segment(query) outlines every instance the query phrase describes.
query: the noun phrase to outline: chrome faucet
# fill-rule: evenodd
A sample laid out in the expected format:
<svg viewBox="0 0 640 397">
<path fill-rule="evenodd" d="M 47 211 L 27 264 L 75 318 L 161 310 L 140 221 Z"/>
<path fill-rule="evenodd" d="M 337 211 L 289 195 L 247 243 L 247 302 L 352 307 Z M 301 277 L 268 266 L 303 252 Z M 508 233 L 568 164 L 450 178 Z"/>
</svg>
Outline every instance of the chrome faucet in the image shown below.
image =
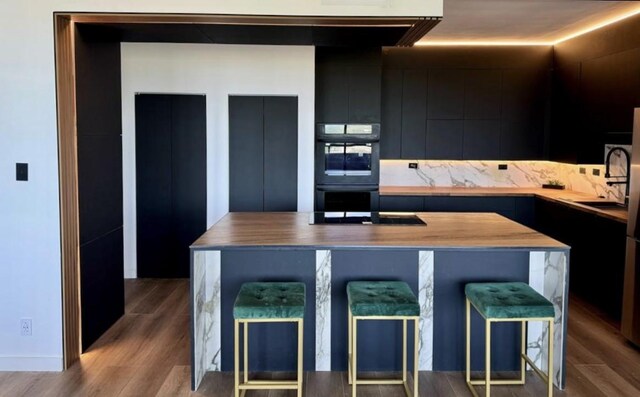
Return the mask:
<svg viewBox="0 0 640 397">
<path fill-rule="evenodd" d="M 629 152 L 625 148 L 621 147 L 614 147 L 606 154 L 605 167 L 606 165 L 605 174 L 605 178 L 616 178 L 625 177 L 625 181 L 608 181 L 605 183 L 609 186 L 616 184 L 626 184 L 625 197 L 625 204 L 628 204 L 630 188 L 630 177 L 631 157 Z M 627 164 L 626 171 L 626 175 L 610 176 L 610 167 L 611 155 L 616 151 L 620 151 L 625 155 Z"/>
</svg>

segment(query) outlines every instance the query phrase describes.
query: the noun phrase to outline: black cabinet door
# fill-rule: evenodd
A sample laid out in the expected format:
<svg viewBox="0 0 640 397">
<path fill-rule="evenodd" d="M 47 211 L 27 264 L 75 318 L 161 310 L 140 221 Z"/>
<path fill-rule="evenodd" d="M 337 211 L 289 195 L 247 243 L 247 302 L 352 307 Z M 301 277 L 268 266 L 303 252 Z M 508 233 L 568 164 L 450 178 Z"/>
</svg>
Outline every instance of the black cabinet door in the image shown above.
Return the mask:
<svg viewBox="0 0 640 397">
<path fill-rule="evenodd" d="M 380 65 L 367 65 L 365 66 L 351 66 L 348 70 L 348 77 L 349 86 L 348 94 L 349 107 L 348 123 L 380 123 L 381 117 L 381 69 Z"/>
<path fill-rule="evenodd" d="M 428 82 L 428 110 L 427 115 L 429 119 L 454 119 L 459 120 L 464 118 L 465 80 L 464 70 L 458 69 L 433 69 L 429 71 Z"/>
<path fill-rule="evenodd" d="M 186 95 L 143 95 L 136 95 L 136 187 L 137 229 L 137 272 L 139 277 L 189 277 L 189 245 L 206 230 L 206 101 L 204 96 Z"/>
<path fill-rule="evenodd" d="M 401 158 L 406 159 L 423 159 L 426 155 L 426 123 L 427 91 L 427 72 L 423 70 L 405 70 L 403 78 L 402 103 L 402 121 L 401 144 Z"/>
<path fill-rule="evenodd" d="M 382 127 L 380 138 L 380 155 L 381 159 L 397 159 L 401 157 L 402 112 L 403 72 L 401 69 L 389 69 L 383 71 L 382 84 Z"/>
<path fill-rule="evenodd" d="M 256 212 L 269 211 L 297 211 L 297 206 L 298 114 L 297 97 L 259 96 L 229 96 L 229 147 L 230 187 L 229 208 L 231 212 L 244 211 Z"/>
<path fill-rule="evenodd" d="M 316 65 L 316 121 L 320 123 L 344 123 L 349 117 L 349 89 L 348 66 L 336 61 L 325 60 Z"/>
<path fill-rule="evenodd" d="M 264 204 L 264 104 L 264 98 L 256 96 L 229 96 L 229 184 L 229 210 L 233 212 L 238 211 L 262 211 Z"/>
<path fill-rule="evenodd" d="M 196 95 L 172 95 L 171 124 L 171 166 L 172 170 L 171 193 L 172 210 L 171 225 L 175 261 L 178 268 L 175 274 L 187 278 L 189 274 L 190 252 L 189 247 L 206 229 L 206 100 L 204 96 Z"/>
<path fill-rule="evenodd" d="M 424 197 L 418 196 L 381 196 L 379 200 L 380 211 L 390 211 L 413 212 L 420 212 L 424 211 Z"/>
<path fill-rule="evenodd" d="M 297 211 L 297 182 L 298 174 L 297 170 L 298 150 L 298 105 L 296 97 L 264 97 L 264 211 Z"/>
<path fill-rule="evenodd" d="M 426 145 L 426 158 L 431 159 L 437 159 L 454 160 L 463 158 L 463 154 L 464 120 L 428 120 L 427 124 Z"/>
<path fill-rule="evenodd" d="M 465 73 L 465 92 L 464 115 L 466 119 L 499 119 L 501 115 L 501 70 L 486 70 L 467 70 Z"/>
<path fill-rule="evenodd" d="M 463 160 L 500 160 L 500 120 L 464 120 Z"/>
</svg>

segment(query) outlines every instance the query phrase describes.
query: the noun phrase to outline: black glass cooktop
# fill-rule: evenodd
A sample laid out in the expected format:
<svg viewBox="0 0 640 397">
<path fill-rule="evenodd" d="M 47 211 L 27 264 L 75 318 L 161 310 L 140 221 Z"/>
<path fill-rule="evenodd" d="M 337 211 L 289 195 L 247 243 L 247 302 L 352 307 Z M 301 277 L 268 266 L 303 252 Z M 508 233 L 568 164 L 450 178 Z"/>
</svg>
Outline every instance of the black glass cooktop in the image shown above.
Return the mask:
<svg viewBox="0 0 640 397">
<path fill-rule="evenodd" d="M 339 225 L 343 224 L 378 225 L 426 225 L 426 222 L 421 219 L 414 213 L 386 212 L 316 212 L 311 214 L 309 224 L 334 224 Z"/>
</svg>

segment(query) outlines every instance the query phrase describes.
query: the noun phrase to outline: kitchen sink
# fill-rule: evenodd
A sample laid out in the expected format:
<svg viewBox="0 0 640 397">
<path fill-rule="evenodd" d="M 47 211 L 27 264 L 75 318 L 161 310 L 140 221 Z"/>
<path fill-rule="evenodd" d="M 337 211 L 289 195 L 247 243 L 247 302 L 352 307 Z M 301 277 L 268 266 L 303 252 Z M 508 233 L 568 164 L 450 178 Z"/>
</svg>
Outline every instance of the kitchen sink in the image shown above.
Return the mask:
<svg viewBox="0 0 640 397">
<path fill-rule="evenodd" d="M 626 210 L 627 206 L 623 204 L 617 202 L 611 201 L 574 201 L 575 203 L 595 208 L 600 209 L 613 209 Z"/>
</svg>

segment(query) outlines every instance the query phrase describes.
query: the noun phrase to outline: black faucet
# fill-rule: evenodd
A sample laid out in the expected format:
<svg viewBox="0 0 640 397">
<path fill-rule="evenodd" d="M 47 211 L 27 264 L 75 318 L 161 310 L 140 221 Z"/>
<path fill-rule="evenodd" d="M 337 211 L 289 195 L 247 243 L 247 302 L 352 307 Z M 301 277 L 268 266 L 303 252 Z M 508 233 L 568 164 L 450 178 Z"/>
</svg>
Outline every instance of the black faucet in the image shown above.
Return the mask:
<svg viewBox="0 0 640 397">
<path fill-rule="evenodd" d="M 625 204 L 628 204 L 630 188 L 630 179 L 631 157 L 629 152 L 625 148 L 621 147 L 613 147 L 607 154 L 605 164 L 606 168 L 605 173 L 605 178 L 613 178 L 610 174 L 610 162 L 612 154 L 616 151 L 620 151 L 625 155 L 626 159 L 627 166 L 626 171 L 626 176 L 621 175 L 617 176 L 613 176 L 614 178 L 621 177 L 625 177 L 625 181 L 608 181 L 605 183 L 609 186 L 616 184 L 626 184 L 625 197 Z"/>
</svg>

